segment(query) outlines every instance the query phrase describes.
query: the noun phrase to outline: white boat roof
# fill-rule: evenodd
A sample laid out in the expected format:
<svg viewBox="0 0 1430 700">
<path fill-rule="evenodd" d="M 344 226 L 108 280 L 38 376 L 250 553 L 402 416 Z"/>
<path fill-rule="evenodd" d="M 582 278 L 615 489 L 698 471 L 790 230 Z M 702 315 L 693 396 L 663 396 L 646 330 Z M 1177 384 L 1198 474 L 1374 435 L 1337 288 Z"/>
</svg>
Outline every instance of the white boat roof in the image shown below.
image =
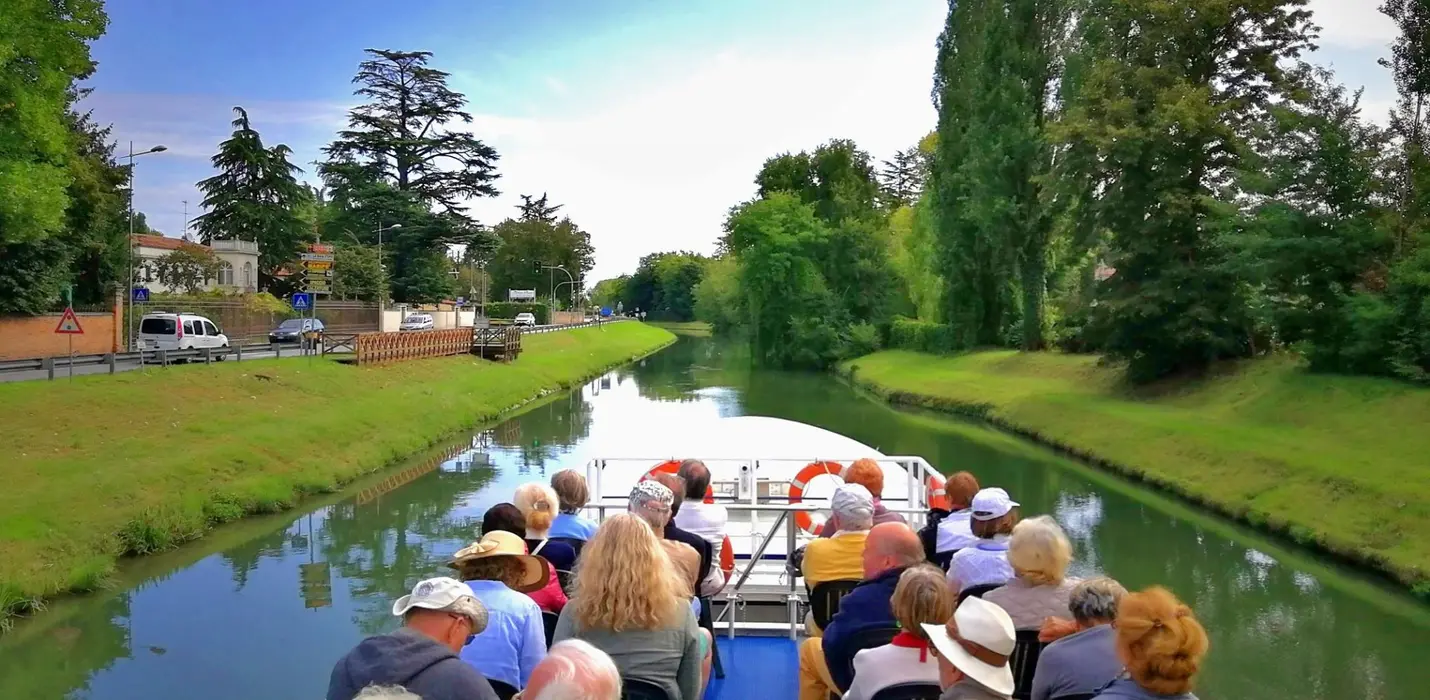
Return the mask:
<svg viewBox="0 0 1430 700">
<path fill-rule="evenodd" d="M 713 421 L 702 421 L 643 437 L 640 448 L 641 456 L 669 456 L 674 459 L 697 456 L 705 460 L 731 459 L 808 460 L 814 459 L 853 460 L 861 457 L 880 458 L 885 456 L 874 448 L 840 434 L 800 422 L 765 416 L 724 417 Z"/>
</svg>

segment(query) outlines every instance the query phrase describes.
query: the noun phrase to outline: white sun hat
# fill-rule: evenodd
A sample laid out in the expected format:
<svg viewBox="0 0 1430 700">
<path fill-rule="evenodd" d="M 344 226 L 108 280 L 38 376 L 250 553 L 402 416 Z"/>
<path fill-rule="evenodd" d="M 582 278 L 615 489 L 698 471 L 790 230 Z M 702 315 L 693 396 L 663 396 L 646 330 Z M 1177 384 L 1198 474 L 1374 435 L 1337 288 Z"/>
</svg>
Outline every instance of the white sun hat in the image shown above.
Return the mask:
<svg viewBox="0 0 1430 700">
<path fill-rule="evenodd" d="M 1016 645 L 1015 628 L 1010 616 L 1000 606 L 976 597 L 970 597 L 960 603 L 953 617 L 947 625 L 922 624 L 923 628 L 939 655 L 975 682 L 1004 696 L 1012 696 L 1016 684 L 1008 661 Z"/>
</svg>

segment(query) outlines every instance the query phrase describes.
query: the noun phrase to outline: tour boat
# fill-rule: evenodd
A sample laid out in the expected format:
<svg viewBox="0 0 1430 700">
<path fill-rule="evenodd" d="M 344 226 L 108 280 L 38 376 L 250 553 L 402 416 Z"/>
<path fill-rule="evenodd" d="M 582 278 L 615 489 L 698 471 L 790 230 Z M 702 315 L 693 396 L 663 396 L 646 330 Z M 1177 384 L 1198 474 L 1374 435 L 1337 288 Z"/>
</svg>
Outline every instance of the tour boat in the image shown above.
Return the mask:
<svg viewBox="0 0 1430 700">
<path fill-rule="evenodd" d="M 915 529 L 921 526 L 931 505 L 945 507 L 942 475 L 920 456 L 884 455 L 875 448 L 839 434 L 799 422 L 770 417 L 746 416 L 723 418 L 656 435 L 622 438 L 626 443 L 640 446 L 630 454 L 597 455 L 585 465 L 592 496 L 587 516 L 599 519 L 627 508 L 627 497 L 635 483 L 658 471 L 674 473 L 683 459 L 701 459 L 713 475 L 705 501 L 723 504 L 729 512 L 725 566 L 731 575 L 724 590 L 712 600 L 712 618 L 723 679 L 712 685 L 707 697 L 794 697 L 797 662 L 795 642 L 804 631 L 804 616 L 810 602 L 802 578 L 786 569 L 787 555 L 814 538 L 829 512 L 829 499 L 848 467 L 859 458 L 872 458 L 884 469 L 885 485 L 882 500 L 887 509 L 903 514 Z M 775 692 L 771 684 L 787 684 L 786 691 Z"/>
</svg>

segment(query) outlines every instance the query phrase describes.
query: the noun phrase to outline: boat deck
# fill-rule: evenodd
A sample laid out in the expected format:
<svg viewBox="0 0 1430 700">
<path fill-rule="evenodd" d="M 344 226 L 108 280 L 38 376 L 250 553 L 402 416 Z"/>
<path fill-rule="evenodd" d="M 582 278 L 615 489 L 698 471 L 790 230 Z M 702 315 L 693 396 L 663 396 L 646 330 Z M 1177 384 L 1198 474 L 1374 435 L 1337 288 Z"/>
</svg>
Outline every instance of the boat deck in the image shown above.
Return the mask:
<svg viewBox="0 0 1430 700">
<path fill-rule="evenodd" d="M 732 640 L 722 636 L 715 643 L 724 668 L 726 678 L 718 679 L 712 676 L 704 696 L 706 700 L 744 700 L 760 698 L 794 698 L 798 696 L 798 644 L 786 638 L 738 636 Z"/>
</svg>

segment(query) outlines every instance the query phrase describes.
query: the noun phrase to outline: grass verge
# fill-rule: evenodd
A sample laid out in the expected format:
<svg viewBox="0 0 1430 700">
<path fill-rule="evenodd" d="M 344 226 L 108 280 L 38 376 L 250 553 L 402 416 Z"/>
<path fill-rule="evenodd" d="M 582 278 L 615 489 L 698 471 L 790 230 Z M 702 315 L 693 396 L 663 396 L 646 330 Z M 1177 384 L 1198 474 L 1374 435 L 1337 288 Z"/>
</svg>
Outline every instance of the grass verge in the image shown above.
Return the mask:
<svg viewBox="0 0 1430 700">
<path fill-rule="evenodd" d="M 1282 357 L 1230 364 L 1212 376 L 1135 390 L 1120 383 L 1120 372 L 1091 357 L 994 351 L 955 356 L 934 356 L 904 351 L 885 351 L 844 363 L 839 370 L 857 385 L 889 401 L 975 416 L 1133 478 L 1144 480 L 1250 524 L 1389 574 L 1423 598 L 1430 598 L 1430 430 L 1430 391 L 1386 380 L 1307 374 L 1290 358 Z"/>
<path fill-rule="evenodd" d="M 697 321 L 691 322 L 649 322 L 650 324 L 670 331 L 677 334 L 698 337 L 708 337 L 712 335 L 713 331 L 709 323 Z"/>
<path fill-rule="evenodd" d="M 0 383 L 0 404 L 5 416 L 0 433 L 0 482 L 0 621 L 34 609 L 47 597 L 66 592 L 82 592 L 102 585 L 120 557 L 163 550 L 203 535 L 211 527 L 243 516 L 289 509 L 306 495 L 329 492 L 548 393 L 564 390 L 610 368 L 674 342 L 670 332 L 632 322 L 527 337 L 521 359 L 506 365 L 463 356 L 361 368 L 324 360 L 289 359 L 220 364 L 77 378 L 72 382 Z"/>
</svg>

